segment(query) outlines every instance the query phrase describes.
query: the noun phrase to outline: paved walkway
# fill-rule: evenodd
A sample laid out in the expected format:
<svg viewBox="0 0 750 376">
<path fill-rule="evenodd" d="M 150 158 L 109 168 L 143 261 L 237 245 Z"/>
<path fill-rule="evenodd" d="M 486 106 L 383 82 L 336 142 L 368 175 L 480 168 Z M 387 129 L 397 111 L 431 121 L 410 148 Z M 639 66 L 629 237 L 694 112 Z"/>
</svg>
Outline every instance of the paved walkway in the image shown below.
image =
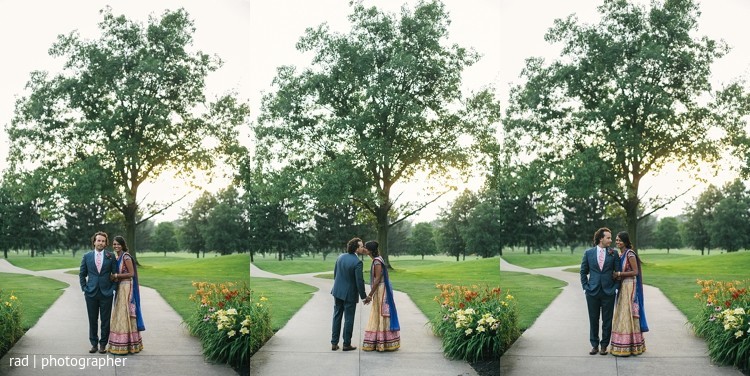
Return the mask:
<svg viewBox="0 0 750 376">
<path fill-rule="evenodd" d="M 440 339 L 432 334 L 427 319 L 406 294 L 394 291 L 401 327 L 401 347 L 398 351 L 389 353 L 367 352 L 361 351 L 363 328 L 368 319 L 371 305 L 358 304 L 355 319 L 354 335 L 351 343 L 358 350 L 347 352 L 330 350 L 331 324 L 333 308 L 333 299 L 330 293 L 333 281 L 314 277 L 317 273 L 281 276 L 263 271 L 251 264 L 251 276 L 289 280 L 311 285 L 319 289 L 313 296 L 251 359 L 250 369 L 251 375 L 268 376 L 282 376 L 299 374 L 307 376 L 406 375 L 412 376 L 425 375 L 477 375 L 467 362 L 447 360 L 442 353 Z"/>
<path fill-rule="evenodd" d="M 227 366 L 207 363 L 204 359 L 198 339 L 189 335 L 181 323 L 182 319 L 154 289 L 141 287 L 142 309 L 147 330 L 142 333 L 145 350 L 138 354 L 114 357 L 108 354 L 89 354 L 88 323 L 84 300 L 78 281 L 78 275 L 64 272 L 71 269 L 34 272 L 16 267 L 0 258 L 0 273 L 28 274 L 56 279 L 70 285 L 37 322 L 0 361 L 0 375 L 7 376 L 44 375 L 66 376 L 71 375 L 102 375 L 133 376 L 156 375 L 163 376 L 204 375 L 237 376 L 236 372 Z M 10 358 L 27 358 L 28 366 L 10 367 Z M 59 362 L 58 366 L 48 366 L 42 368 L 43 362 L 49 363 L 53 360 Z M 91 362 L 101 362 L 103 367 L 94 366 Z"/>
<path fill-rule="evenodd" d="M 584 294 L 581 288 L 579 274 L 562 271 L 572 266 L 540 269 L 524 269 L 501 260 L 501 270 L 540 274 L 568 282 L 562 292 L 501 358 L 501 376 L 576 375 L 592 372 L 599 376 L 617 375 L 742 376 L 741 372 L 732 367 L 720 367 L 710 363 L 705 342 L 693 335 L 687 323 L 687 319 L 665 296 L 658 288 L 644 285 L 645 306 L 650 329 L 645 335 L 647 351 L 642 356 L 622 358 L 612 356 L 588 355 L 590 348 L 588 337 L 588 318 Z"/>
</svg>

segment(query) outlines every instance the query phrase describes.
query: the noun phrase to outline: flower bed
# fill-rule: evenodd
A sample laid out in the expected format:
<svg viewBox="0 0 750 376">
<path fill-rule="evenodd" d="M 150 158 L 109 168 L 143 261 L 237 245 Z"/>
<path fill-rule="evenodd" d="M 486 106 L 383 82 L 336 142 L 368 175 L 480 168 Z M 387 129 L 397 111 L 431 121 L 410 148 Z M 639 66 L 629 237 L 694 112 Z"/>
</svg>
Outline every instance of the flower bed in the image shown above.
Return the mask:
<svg viewBox="0 0 750 376">
<path fill-rule="evenodd" d="M 434 298 L 441 306 L 440 312 L 431 322 L 434 333 L 442 338 L 443 350 L 450 359 L 461 359 L 472 362 L 485 359 L 498 359 L 504 352 L 521 334 L 517 324 L 518 312 L 513 296 L 507 293 L 503 295 L 499 287 L 458 286 L 447 284 L 435 286 L 442 292 Z"/>
<path fill-rule="evenodd" d="M 0 290 L 0 357 L 2 357 L 24 333 L 21 321 L 21 311 L 19 302 L 16 296 L 10 293 Z"/>
<path fill-rule="evenodd" d="M 228 364 L 233 367 L 238 368 L 249 367 L 249 358 L 272 334 L 269 308 L 265 296 L 254 300 L 252 291 L 245 287 L 238 287 L 233 283 L 218 284 L 203 282 L 194 282 L 193 285 L 196 289 L 195 295 L 191 295 L 190 299 L 196 302 L 196 308 L 193 314 L 186 322 L 191 334 L 200 338 L 205 356 L 210 360 Z"/>
<path fill-rule="evenodd" d="M 721 364 L 736 366 L 746 372 L 750 371 L 750 294 L 748 294 L 748 287 L 750 280 L 727 282 L 708 280 L 697 280 L 702 289 L 694 296 L 702 302 L 702 310 L 692 322 L 695 329 L 696 334 L 704 338 L 708 344 L 709 354 L 713 360 Z"/>
</svg>

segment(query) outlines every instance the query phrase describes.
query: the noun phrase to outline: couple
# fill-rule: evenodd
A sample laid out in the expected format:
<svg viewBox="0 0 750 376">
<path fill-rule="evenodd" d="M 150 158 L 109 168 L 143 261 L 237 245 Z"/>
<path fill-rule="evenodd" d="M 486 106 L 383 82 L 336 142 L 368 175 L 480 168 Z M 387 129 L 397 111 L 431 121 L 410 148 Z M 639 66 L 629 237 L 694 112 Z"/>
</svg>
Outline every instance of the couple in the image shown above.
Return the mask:
<svg viewBox="0 0 750 376">
<path fill-rule="evenodd" d="M 400 347 L 400 328 L 392 288 L 384 260 L 379 254 L 378 242 L 370 241 L 363 245 L 362 240 L 358 238 L 354 238 L 347 243 L 347 253 L 341 255 L 337 258 L 334 270 L 334 283 L 331 293 L 334 297 L 334 310 L 332 326 L 331 350 L 339 350 L 338 344 L 341 332 L 341 320 L 344 316 L 343 351 L 355 350 L 356 346 L 351 345 L 355 313 L 358 297 L 362 299 L 364 304 L 368 304 L 372 301 L 371 313 L 366 327 L 362 351 L 394 351 Z M 371 289 L 369 294 L 365 293 L 362 262 L 356 255 L 370 255 L 372 262 L 370 273 L 370 281 Z"/>
<path fill-rule="evenodd" d="M 586 251 L 583 257 L 580 270 L 581 281 L 586 297 L 590 327 L 590 341 L 592 348 L 589 354 L 607 355 L 611 337 L 611 353 L 616 356 L 639 355 L 645 351 L 645 342 L 642 333 L 649 330 L 646 321 L 644 308 L 641 264 L 640 259 L 634 251 L 627 232 L 618 233 L 615 241 L 619 250 L 618 254 L 609 247 L 612 241 L 611 231 L 607 228 L 601 228 L 594 234 L 594 247 Z M 599 332 L 599 321 L 600 313 L 602 320 L 602 335 L 600 341 Z"/>
<path fill-rule="evenodd" d="M 89 339 L 92 346 L 88 353 L 98 352 L 103 354 L 107 352 L 107 342 L 111 354 L 123 355 L 140 352 L 143 348 L 140 332 L 145 330 L 140 310 L 140 294 L 135 264 L 129 254 L 125 240 L 122 236 L 116 236 L 112 244 L 117 256 L 105 250 L 108 244 L 108 235 L 103 232 L 98 232 L 91 238 L 94 249 L 83 256 L 79 272 L 79 279 L 86 303 L 89 325 Z M 97 323 L 101 319 L 101 334 L 97 329 Z M 114 308 L 113 312 L 113 297 L 117 289 Z"/>
</svg>

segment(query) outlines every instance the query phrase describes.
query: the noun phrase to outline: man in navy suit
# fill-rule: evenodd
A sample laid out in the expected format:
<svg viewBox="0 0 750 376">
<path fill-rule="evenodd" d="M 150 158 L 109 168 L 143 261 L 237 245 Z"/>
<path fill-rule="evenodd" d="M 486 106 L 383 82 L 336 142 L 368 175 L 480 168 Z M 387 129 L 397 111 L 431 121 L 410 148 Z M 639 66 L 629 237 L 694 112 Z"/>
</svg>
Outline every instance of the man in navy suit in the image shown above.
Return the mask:
<svg viewBox="0 0 750 376">
<path fill-rule="evenodd" d="M 370 302 L 370 298 L 366 294 L 363 277 L 363 263 L 356 255 L 363 252 L 363 243 L 361 239 L 355 238 L 347 242 L 347 254 L 342 254 L 337 258 L 334 270 L 334 283 L 331 293 L 334 297 L 335 302 L 332 326 L 332 333 L 331 344 L 334 351 L 339 349 L 338 343 L 341 332 L 341 320 L 344 316 L 343 351 L 355 350 L 356 346 L 351 346 L 351 339 L 353 331 L 354 318 L 359 296 L 366 304 Z"/>
<path fill-rule="evenodd" d="M 597 354 L 606 355 L 610 341 L 617 283 L 613 277 L 619 263 L 619 255 L 608 246 L 612 243 L 611 231 L 607 228 L 600 228 L 594 235 L 594 247 L 585 251 L 580 268 L 581 283 L 586 297 L 590 326 L 590 341 L 592 348 L 589 355 Z M 601 313 L 602 323 L 602 335 L 600 341 L 599 332 L 599 318 Z"/>
<path fill-rule="evenodd" d="M 116 257 L 110 252 L 103 250 L 108 244 L 108 235 L 103 232 L 97 232 L 92 238 L 94 249 L 83 256 L 79 272 L 79 279 L 81 288 L 84 293 L 87 309 L 89 324 L 89 339 L 92 346 L 88 353 L 93 353 L 97 351 L 97 343 L 99 353 L 106 353 L 106 346 L 108 342 L 110 327 L 110 320 L 115 284 L 111 279 L 111 275 L 115 274 L 117 265 Z M 101 318 L 101 336 L 98 335 L 97 324 Z"/>
</svg>

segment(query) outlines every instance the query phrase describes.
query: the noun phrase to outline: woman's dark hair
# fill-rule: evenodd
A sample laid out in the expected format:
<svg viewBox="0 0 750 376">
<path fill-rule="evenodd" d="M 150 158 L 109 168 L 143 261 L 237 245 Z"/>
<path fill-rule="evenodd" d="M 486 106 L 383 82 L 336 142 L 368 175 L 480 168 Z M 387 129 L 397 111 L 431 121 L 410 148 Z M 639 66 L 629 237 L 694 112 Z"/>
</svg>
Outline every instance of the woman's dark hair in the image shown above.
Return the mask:
<svg viewBox="0 0 750 376">
<path fill-rule="evenodd" d="M 379 248 L 379 243 L 376 241 L 369 241 L 363 246 L 371 253 L 369 254 L 373 257 L 378 257 L 379 255 L 379 251 L 378 246 Z"/>
<path fill-rule="evenodd" d="M 611 235 L 611 230 L 605 227 L 602 227 L 595 232 L 593 240 L 594 241 L 594 245 L 599 245 L 601 239 L 605 237 L 604 233 L 608 231 Z"/>
<path fill-rule="evenodd" d="M 126 244 L 126 242 L 123 236 L 118 235 L 114 237 L 113 242 L 113 243 L 116 242 L 122 246 L 123 252 L 128 252 L 128 248 Z"/>
<path fill-rule="evenodd" d="M 632 244 L 626 231 L 621 231 L 616 235 L 620 240 L 620 241 L 624 243 L 626 247 L 626 249 L 633 249 Z"/>
<path fill-rule="evenodd" d="M 359 247 L 359 242 L 361 242 L 361 238 L 352 238 L 347 244 L 347 252 L 350 254 L 354 254 Z"/>
</svg>

